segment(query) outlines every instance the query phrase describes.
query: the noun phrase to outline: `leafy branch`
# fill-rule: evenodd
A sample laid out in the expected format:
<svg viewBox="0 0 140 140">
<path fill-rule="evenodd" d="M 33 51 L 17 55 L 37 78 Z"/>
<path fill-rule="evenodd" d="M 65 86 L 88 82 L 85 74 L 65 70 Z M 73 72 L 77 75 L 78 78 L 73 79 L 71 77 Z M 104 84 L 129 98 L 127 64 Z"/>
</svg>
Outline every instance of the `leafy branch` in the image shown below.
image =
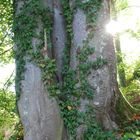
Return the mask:
<svg viewBox="0 0 140 140">
<path fill-rule="evenodd" d="M 4 93 L 5 92 L 11 84 L 11 80 L 14 75 L 15 71 L 14 69 L 5 83 L 4 82 L 3 89 Z"/>
<path fill-rule="evenodd" d="M 3 55 L 13 49 L 13 47 L 10 48 L 6 50 L 1 53 L 0 54 L 1 55 Z"/>
</svg>

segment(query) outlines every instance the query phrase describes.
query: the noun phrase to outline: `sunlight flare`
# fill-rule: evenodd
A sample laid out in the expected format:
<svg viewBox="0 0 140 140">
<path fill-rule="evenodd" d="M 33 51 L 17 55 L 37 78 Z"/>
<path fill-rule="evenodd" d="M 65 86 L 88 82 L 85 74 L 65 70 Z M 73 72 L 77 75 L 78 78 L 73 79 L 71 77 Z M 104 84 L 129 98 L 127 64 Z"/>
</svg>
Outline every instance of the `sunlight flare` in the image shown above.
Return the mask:
<svg viewBox="0 0 140 140">
<path fill-rule="evenodd" d="M 113 20 L 111 20 L 106 26 L 106 31 L 111 34 L 114 35 L 117 33 L 119 33 L 125 30 L 126 28 L 126 27 L 123 23 Z"/>
</svg>

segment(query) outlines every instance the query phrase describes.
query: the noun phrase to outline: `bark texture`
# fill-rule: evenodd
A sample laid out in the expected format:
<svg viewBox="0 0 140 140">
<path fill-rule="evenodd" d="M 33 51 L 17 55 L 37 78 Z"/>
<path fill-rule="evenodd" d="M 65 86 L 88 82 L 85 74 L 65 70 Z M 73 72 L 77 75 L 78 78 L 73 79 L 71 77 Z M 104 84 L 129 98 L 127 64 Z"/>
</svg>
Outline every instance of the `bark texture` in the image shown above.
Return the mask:
<svg viewBox="0 0 140 140">
<path fill-rule="evenodd" d="M 93 44 L 95 47 L 95 51 L 96 57 L 100 57 L 106 59 L 108 64 L 103 67 L 104 68 L 99 69 L 91 74 L 89 77 L 89 79 L 94 88 L 95 88 L 96 92 L 93 100 L 93 104 L 97 110 L 96 113 L 97 119 L 101 122 L 105 129 L 111 130 L 112 129 L 117 127 L 116 123 L 115 122 L 115 110 L 116 102 L 115 104 L 118 94 L 118 88 L 116 74 L 117 76 L 116 67 L 116 63 L 115 52 L 113 42 L 113 38 L 106 32 L 105 27 L 108 22 L 109 22 L 110 16 L 110 12 L 109 1 L 107 0 L 103 0 L 103 5 L 100 11 L 99 18 L 98 16 L 97 28 L 95 32 L 95 35 L 93 39 Z"/>
<path fill-rule="evenodd" d="M 18 107 L 20 115 L 21 120 L 23 124 L 24 130 L 24 140 L 65 140 L 67 135 L 63 135 L 64 130 L 64 126 L 63 121 L 60 116 L 60 112 L 58 104 L 55 98 L 50 97 L 46 86 L 45 88 L 41 78 L 42 77 L 40 68 L 32 61 L 28 61 L 29 56 L 25 56 L 26 60 L 25 61 L 25 65 L 24 80 L 21 81 L 21 89 L 20 98 L 18 101 Z M 61 79 L 61 68 L 62 62 L 61 57 L 62 59 L 62 54 L 61 54 L 64 47 L 65 37 L 65 35 L 63 27 L 63 19 L 61 15 L 60 6 L 59 1 L 56 0 L 54 6 L 51 0 L 45 1 L 44 0 L 39 2 L 43 2 L 44 7 L 50 8 L 52 10 L 54 7 L 54 16 L 52 20 L 54 20 L 54 25 L 53 30 L 54 36 L 55 42 L 54 40 L 55 57 L 57 61 L 58 73 L 59 79 Z M 37 27 L 35 31 L 38 36 L 44 30 L 42 25 L 44 25 L 39 17 L 37 20 Z M 32 40 L 32 46 L 33 52 L 36 52 L 37 48 L 37 47 L 41 42 L 42 41 L 37 38 L 33 37 Z M 20 1 L 16 1 L 16 13 L 14 14 L 18 15 L 19 14 L 21 9 L 24 4 L 24 2 L 19 0 Z M 48 53 L 47 55 L 51 56 L 52 54 L 52 49 L 48 48 Z M 19 46 L 17 44 L 17 51 Z M 18 59 L 16 62 L 18 63 Z M 16 70 L 19 71 L 19 69 Z"/>
<path fill-rule="evenodd" d="M 92 61 L 94 61 L 99 57 L 105 59 L 106 59 L 108 64 L 97 70 L 92 70 L 90 75 L 88 77 L 89 82 L 91 86 L 95 89 L 95 93 L 92 104 L 91 102 L 89 103 L 95 107 L 96 111 L 96 116 L 98 121 L 102 124 L 105 129 L 110 130 L 117 128 L 115 117 L 115 110 L 116 102 L 118 95 L 118 87 L 116 77 L 116 63 L 115 52 L 113 43 L 113 39 L 105 30 L 105 25 L 109 22 L 110 16 L 110 12 L 109 1 L 107 0 L 103 0 L 102 7 L 100 10 L 99 15 L 97 21 L 97 25 L 95 29 L 88 28 L 88 24 L 86 21 L 86 13 L 80 9 L 76 12 L 74 16 L 73 27 L 74 37 L 73 41 L 74 47 L 72 47 L 71 52 L 72 56 L 71 57 L 71 66 L 75 69 L 78 63 L 78 60 L 76 60 L 76 53 L 78 48 L 82 48 L 83 46 L 83 42 L 87 39 L 89 34 L 94 33 L 94 34 L 90 40 L 89 45 L 91 47 L 95 47 L 95 54 L 94 54 L 88 58 Z M 80 111 L 85 111 L 85 107 L 89 102 L 89 101 L 85 99 L 81 99 L 81 106 Z M 80 129 L 78 129 L 82 131 L 84 130 Z"/>
<path fill-rule="evenodd" d="M 27 140 L 62 140 L 63 126 L 63 122 L 60 117 L 60 111 L 58 107 L 58 105 L 55 99 L 49 97 L 48 93 L 49 92 L 44 89 L 44 86 L 41 79 L 41 72 L 39 68 L 37 67 L 32 63 L 26 62 L 26 67 L 25 78 L 22 82 L 22 91 L 20 99 L 18 102 L 18 105 L 21 119 L 24 126 L 24 139 Z"/>
</svg>

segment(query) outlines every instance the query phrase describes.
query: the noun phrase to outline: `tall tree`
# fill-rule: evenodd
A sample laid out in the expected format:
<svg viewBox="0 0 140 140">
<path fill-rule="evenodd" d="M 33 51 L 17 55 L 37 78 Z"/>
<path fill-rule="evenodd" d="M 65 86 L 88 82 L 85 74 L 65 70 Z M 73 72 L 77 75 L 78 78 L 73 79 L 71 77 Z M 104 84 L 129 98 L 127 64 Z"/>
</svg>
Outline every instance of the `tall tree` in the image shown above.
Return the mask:
<svg viewBox="0 0 140 140">
<path fill-rule="evenodd" d="M 102 125 L 105 129 L 110 130 L 117 128 L 116 117 L 116 104 L 119 96 L 119 92 L 116 77 L 116 61 L 114 47 L 112 37 L 106 32 L 104 27 L 108 22 L 110 18 L 110 11 L 109 0 L 89 0 L 87 1 L 81 0 L 27 0 L 15 0 L 14 5 L 14 34 L 16 66 L 16 86 L 17 100 L 19 112 L 24 128 L 24 140 L 56 140 L 75 139 L 79 140 L 86 139 L 89 127 L 94 123 L 93 118 L 96 118 Z"/>
</svg>

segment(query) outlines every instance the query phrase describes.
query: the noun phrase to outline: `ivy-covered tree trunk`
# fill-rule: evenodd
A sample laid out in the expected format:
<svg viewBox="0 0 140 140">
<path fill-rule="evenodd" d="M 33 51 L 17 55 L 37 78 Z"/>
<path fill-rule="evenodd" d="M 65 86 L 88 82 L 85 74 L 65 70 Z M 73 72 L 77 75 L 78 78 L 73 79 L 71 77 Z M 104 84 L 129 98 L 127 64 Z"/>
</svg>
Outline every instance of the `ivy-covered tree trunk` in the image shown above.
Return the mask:
<svg viewBox="0 0 140 140">
<path fill-rule="evenodd" d="M 14 39 L 15 43 L 16 73 L 16 84 L 17 100 L 19 112 L 24 128 L 24 140 L 64 140 L 68 139 L 73 140 L 85 140 L 89 137 L 94 138 L 90 130 L 94 131 L 96 120 L 102 124 L 103 128 L 110 130 L 117 128 L 116 119 L 116 111 L 115 109 L 118 96 L 118 87 L 116 77 L 116 64 L 115 53 L 112 38 L 105 30 L 105 25 L 109 22 L 110 14 L 109 0 L 91 0 L 87 1 L 81 0 L 30 0 L 24 1 L 20 0 L 16 0 L 14 4 L 15 9 L 14 22 L 14 27 L 13 27 L 15 35 Z"/>
<path fill-rule="evenodd" d="M 91 67 L 90 71 L 87 67 L 88 72 L 85 77 L 87 77 L 89 84 L 93 90 L 92 94 L 94 94 L 93 97 L 92 102 L 90 103 L 96 111 L 95 110 L 97 120 L 102 124 L 104 128 L 110 130 L 117 127 L 116 122 L 115 124 L 116 113 L 115 109 L 117 97 L 120 95 L 116 92 L 120 91 L 118 89 L 116 77 L 116 61 L 114 48 L 113 41 L 112 37 L 106 32 L 105 27 L 108 22 L 109 22 L 110 18 L 110 12 L 109 1 L 107 0 L 103 0 L 102 3 L 99 0 L 97 5 L 95 4 L 93 0 L 93 4 L 91 7 L 97 10 L 93 11 L 88 11 L 88 6 L 90 5 L 87 5 L 87 11 L 86 11 L 79 9 L 75 15 L 73 24 L 74 36 L 74 47 L 80 46 L 82 52 L 82 50 L 87 47 L 91 48 L 95 48 L 95 52 L 90 54 L 87 58 L 87 60 L 84 60 L 85 64 L 85 68 L 88 63 L 90 63 L 94 62 L 93 67 L 91 63 Z M 82 100 L 81 103 L 82 106 L 85 105 L 85 100 Z M 84 65 L 82 60 L 81 66 L 82 65 Z M 75 66 L 77 62 L 79 61 L 75 61 Z M 106 63 L 103 62 L 106 61 Z M 96 14 L 97 11 L 97 16 Z"/>
<path fill-rule="evenodd" d="M 24 140 L 60 140 L 65 139 L 65 135 L 63 138 L 63 122 L 60 116 L 60 110 L 57 102 L 55 98 L 49 96 L 48 87 L 45 83 L 45 78 L 42 78 L 46 75 L 41 68 L 45 68 L 45 60 L 42 58 L 52 57 L 52 51 L 51 47 L 52 43 L 52 31 L 56 32 L 56 26 L 60 25 L 57 33 L 59 34 L 59 30 L 63 30 L 63 24 L 61 21 L 61 14 L 59 18 L 56 16 L 58 10 L 60 14 L 59 8 L 55 10 L 54 15 L 54 19 L 51 11 L 53 7 L 53 4 L 51 0 L 45 1 L 32 0 L 26 1 L 18 0 L 14 2 L 15 6 L 15 19 L 14 23 L 15 39 L 16 44 L 15 48 L 16 66 L 16 88 L 18 108 L 19 112 L 24 128 Z M 61 46 L 63 49 L 65 39 L 66 38 L 62 37 L 62 42 L 59 43 L 57 47 Z M 49 20 L 54 20 L 54 29 L 53 30 L 52 21 Z M 50 65 L 47 62 L 46 65 Z"/>
</svg>

